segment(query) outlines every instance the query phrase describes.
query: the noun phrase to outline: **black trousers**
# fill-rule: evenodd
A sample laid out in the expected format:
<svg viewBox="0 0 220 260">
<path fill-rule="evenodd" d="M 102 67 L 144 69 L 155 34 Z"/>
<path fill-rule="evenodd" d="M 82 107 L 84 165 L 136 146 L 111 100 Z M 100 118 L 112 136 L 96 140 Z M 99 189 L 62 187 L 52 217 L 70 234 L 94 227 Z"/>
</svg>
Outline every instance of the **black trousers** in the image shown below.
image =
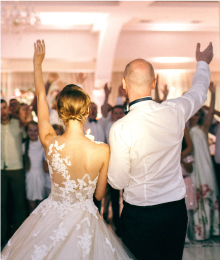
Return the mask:
<svg viewBox="0 0 220 260">
<path fill-rule="evenodd" d="M 6 211 L 7 207 L 8 185 L 10 185 L 11 190 L 13 197 L 13 201 L 15 209 L 15 224 L 17 229 L 23 222 L 27 216 L 26 214 L 25 193 L 25 173 L 23 169 L 18 169 L 20 170 L 1 170 L 1 241 L 3 242 L 7 240 L 7 233 L 6 235 L 7 229 L 7 216 Z"/>
<path fill-rule="evenodd" d="M 182 260 L 185 238 L 187 227 L 187 212 L 184 198 L 183 200 L 161 204 L 153 206 L 148 206 L 144 207 L 131 205 L 124 201 L 124 206 L 121 217 L 122 225 L 122 240 L 128 248 L 138 260 Z"/>
</svg>

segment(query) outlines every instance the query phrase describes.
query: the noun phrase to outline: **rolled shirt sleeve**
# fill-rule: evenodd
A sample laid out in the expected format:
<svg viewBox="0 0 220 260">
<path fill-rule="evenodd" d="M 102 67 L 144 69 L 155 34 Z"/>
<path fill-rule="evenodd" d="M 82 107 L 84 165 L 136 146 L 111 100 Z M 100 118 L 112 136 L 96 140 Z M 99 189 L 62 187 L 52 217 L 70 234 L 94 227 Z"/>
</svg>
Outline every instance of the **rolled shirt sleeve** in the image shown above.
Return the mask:
<svg viewBox="0 0 220 260">
<path fill-rule="evenodd" d="M 201 61 L 197 63 L 197 69 L 193 76 L 191 88 L 182 96 L 178 98 L 167 100 L 162 103 L 166 104 L 170 104 L 172 103 L 179 107 L 179 109 L 183 111 L 182 112 L 184 116 L 185 122 L 187 122 L 202 106 L 206 100 L 207 98 L 207 93 L 210 83 L 210 71 L 209 67 L 207 63 L 203 61 Z"/>
</svg>

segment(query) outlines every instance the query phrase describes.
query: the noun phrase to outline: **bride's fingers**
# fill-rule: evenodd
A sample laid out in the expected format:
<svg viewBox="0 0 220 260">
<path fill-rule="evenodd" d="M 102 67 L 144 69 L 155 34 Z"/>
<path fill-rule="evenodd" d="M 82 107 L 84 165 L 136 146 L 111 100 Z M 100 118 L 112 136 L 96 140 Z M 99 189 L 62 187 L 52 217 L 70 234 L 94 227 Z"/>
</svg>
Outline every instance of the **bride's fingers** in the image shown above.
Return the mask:
<svg viewBox="0 0 220 260">
<path fill-rule="evenodd" d="M 44 49 L 43 45 L 39 39 L 37 42 L 37 49 L 38 53 L 43 53 L 44 51 Z"/>
<path fill-rule="evenodd" d="M 42 41 L 42 48 L 44 54 L 45 52 L 45 43 L 43 39 Z"/>
<path fill-rule="evenodd" d="M 39 40 L 37 40 L 34 44 L 34 49 L 36 54 L 45 54 L 45 44 L 43 39 L 42 42 Z"/>
</svg>

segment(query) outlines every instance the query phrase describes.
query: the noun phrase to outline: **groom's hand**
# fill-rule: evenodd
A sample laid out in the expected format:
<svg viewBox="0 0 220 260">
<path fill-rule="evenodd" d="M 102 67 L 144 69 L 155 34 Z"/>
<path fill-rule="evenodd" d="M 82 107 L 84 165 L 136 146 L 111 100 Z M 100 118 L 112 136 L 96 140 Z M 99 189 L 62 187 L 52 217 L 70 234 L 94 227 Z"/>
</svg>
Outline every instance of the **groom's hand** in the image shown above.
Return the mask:
<svg viewBox="0 0 220 260">
<path fill-rule="evenodd" d="M 196 58 L 197 62 L 200 61 L 204 61 L 208 64 L 212 61 L 213 55 L 213 47 L 211 42 L 210 42 L 207 48 L 202 52 L 200 52 L 200 43 L 197 43 L 196 54 Z"/>
</svg>

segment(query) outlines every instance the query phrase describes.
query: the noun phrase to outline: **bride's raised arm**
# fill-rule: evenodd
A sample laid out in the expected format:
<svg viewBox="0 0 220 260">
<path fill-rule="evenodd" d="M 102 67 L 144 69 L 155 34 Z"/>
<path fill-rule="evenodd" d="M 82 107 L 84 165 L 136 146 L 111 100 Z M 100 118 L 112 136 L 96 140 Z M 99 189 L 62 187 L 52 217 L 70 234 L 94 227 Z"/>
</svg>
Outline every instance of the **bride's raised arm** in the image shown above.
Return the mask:
<svg viewBox="0 0 220 260">
<path fill-rule="evenodd" d="M 49 116 L 48 104 L 47 103 L 45 89 L 42 74 L 42 64 L 45 54 L 45 45 L 44 41 L 37 40 L 37 41 L 34 45 L 34 56 L 33 60 L 34 66 L 34 76 L 35 88 L 37 99 L 37 107 L 38 121 L 39 135 L 41 142 L 44 147 L 44 149 L 46 149 L 48 141 L 52 138 L 50 137 L 56 136 L 56 134 L 53 128 L 50 123 Z"/>
</svg>

